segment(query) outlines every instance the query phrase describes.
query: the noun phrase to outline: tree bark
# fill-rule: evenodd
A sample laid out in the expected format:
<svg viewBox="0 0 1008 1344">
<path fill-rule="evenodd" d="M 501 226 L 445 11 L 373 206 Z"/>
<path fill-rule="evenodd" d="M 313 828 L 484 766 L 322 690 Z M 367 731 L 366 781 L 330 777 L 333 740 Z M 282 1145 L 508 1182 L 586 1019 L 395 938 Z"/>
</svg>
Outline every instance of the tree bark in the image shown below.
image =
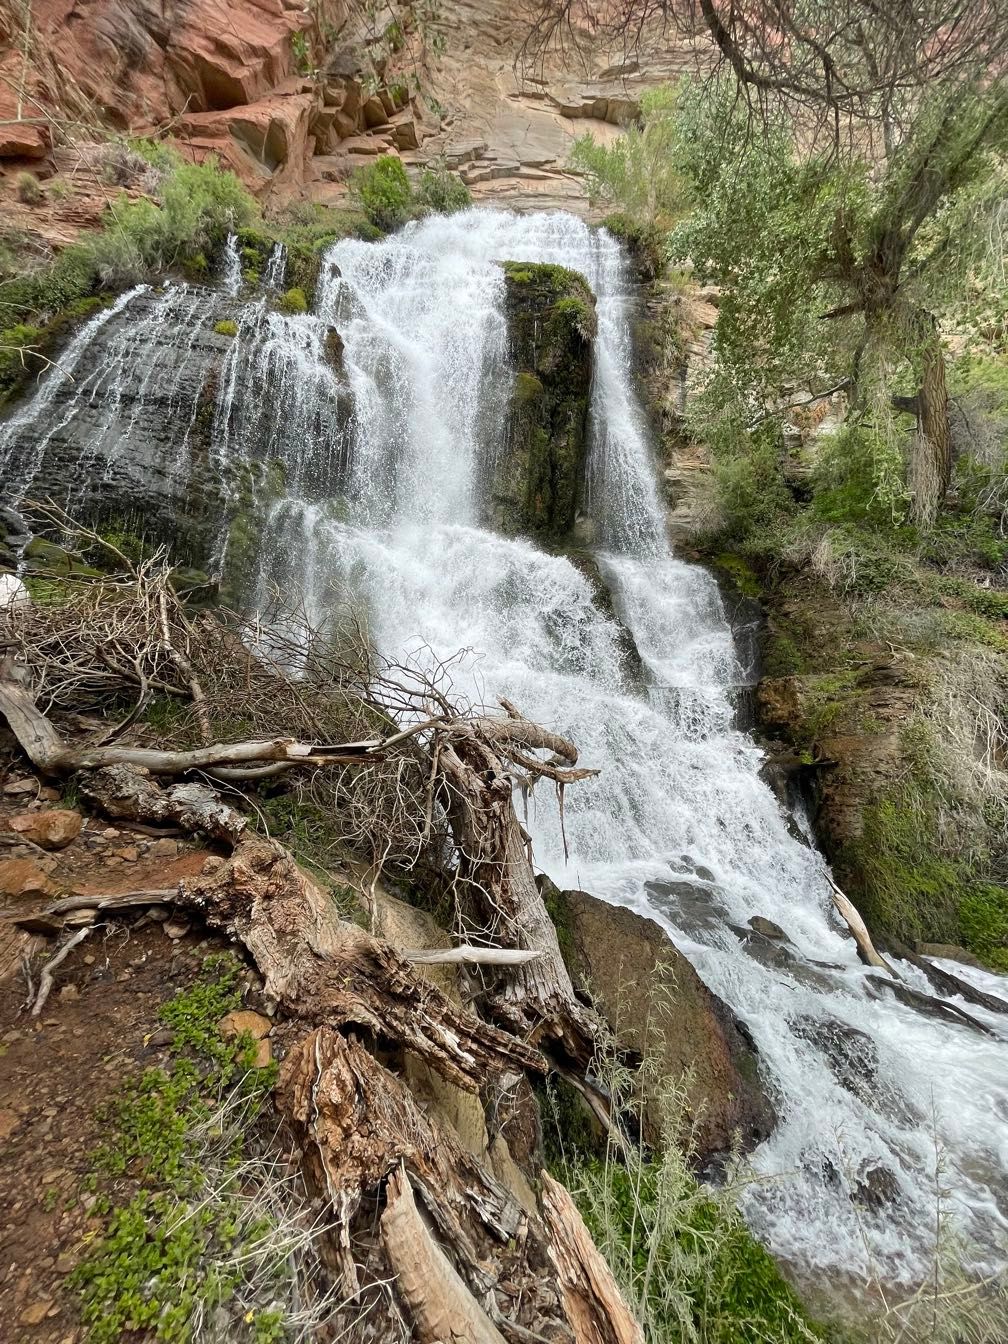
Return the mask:
<svg viewBox="0 0 1008 1344">
<path fill-rule="evenodd" d="M 542 1175 L 542 1204 L 550 1240 L 549 1254 L 557 1270 L 567 1316 L 573 1325 L 576 1344 L 644 1344 L 644 1332 L 632 1315 L 608 1266 L 595 1245 L 569 1192 L 544 1171 Z"/>
<path fill-rule="evenodd" d="M 913 450 L 921 456 L 913 471 L 913 491 L 915 514 L 919 524 L 931 526 L 947 494 L 952 474 L 952 444 L 945 360 L 933 319 L 926 319 L 929 325 L 922 354 L 922 374 L 918 397 L 918 441 Z"/>
<path fill-rule="evenodd" d="M 517 968 L 487 999 L 492 1014 L 514 1031 L 534 1041 L 546 1035 L 568 1058 L 583 1064 L 592 1056 L 598 1023 L 578 999 L 560 951 L 556 931 L 535 880 L 528 840 L 513 807 L 514 770 L 509 763 L 525 764 L 524 751 L 543 746 L 555 751 L 572 778 L 578 753 L 571 745 L 513 716 L 508 720 L 475 720 L 441 743 L 439 760 L 449 789 L 449 814 L 467 895 L 499 946 L 534 951 L 540 955 Z"/>
</svg>

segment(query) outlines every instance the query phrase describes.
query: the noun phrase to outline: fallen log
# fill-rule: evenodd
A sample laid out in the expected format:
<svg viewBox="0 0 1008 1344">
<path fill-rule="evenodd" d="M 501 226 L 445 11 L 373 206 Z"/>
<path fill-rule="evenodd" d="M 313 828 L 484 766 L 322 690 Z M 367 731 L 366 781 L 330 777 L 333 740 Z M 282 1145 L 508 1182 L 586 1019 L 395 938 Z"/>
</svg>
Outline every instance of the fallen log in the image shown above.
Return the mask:
<svg viewBox="0 0 1008 1344">
<path fill-rule="evenodd" d="M 411 1310 L 416 1334 L 420 1344 L 440 1344 L 444 1341 L 465 1341 L 469 1344 L 505 1344 L 505 1339 L 475 1298 L 436 1241 L 418 1212 L 407 1173 L 403 1170 L 389 1176 L 386 1208 L 381 1220 L 381 1230 L 391 1267 L 396 1276 L 398 1289 Z"/>
</svg>

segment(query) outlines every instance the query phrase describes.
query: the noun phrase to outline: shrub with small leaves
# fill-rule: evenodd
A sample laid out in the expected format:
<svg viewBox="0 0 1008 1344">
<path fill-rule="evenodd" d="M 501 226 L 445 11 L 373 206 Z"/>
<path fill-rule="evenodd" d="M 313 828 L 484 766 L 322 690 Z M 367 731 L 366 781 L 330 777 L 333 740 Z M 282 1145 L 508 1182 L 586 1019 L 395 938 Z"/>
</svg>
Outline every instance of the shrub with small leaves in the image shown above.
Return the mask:
<svg viewBox="0 0 1008 1344">
<path fill-rule="evenodd" d="M 413 198 L 412 189 L 402 161 L 392 155 L 383 155 L 370 166 L 356 170 L 350 180 L 351 192 L 370 222 L 378 228 L 388 231 L 400 226 L 409 219 Z"/>
<path fill-rule="evenodd" d="M 42 202 L 45 194 L 41 184 L 36 176 L 27 170 L 19 173 L 15 179 L 15 187 L 18 198 L 22 203 L 33 206 Z"/>
<path fill-rule="evenodd" d="M 435 168 L 426 168 L 421 172 L 419 184 L 415 196 L 415 204 L 421 213 L 452 214 L 469 208 L 473 203 L 469 189 L 457 174 L 450 172 L 443 164 Z"/>
</svg>

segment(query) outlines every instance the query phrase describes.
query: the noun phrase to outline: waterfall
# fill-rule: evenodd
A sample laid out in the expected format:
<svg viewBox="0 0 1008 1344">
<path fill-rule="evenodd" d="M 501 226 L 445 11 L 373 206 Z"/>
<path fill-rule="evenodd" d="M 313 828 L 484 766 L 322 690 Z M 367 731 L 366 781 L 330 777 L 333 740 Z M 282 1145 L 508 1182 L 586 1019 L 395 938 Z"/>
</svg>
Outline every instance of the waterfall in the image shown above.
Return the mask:
<svg viewBox="0 0 1008 1344">
<path fill-rule="evenodd" d="M 744 675 L 716 585 L 706 571 L 675 558 L 668 546 L 644 417 L 632 383 L 629 286 L 621 249 L 611 237 L 562 212 L 525 216 L 481 209 L 416 223 L 381 244 L 339 241 L 325 255 L 313 314 L 292 317 L 272 310 L 270 294 L 283 284 L 283 251 L 271 257 L 260 294 L 238 307 L 233 300 L 237 242 L 229 239 L 222 296 L 189 285 L 126 295 L 80 330 L 31 400 L 0 429 L 0 461 L 22 495 L 42 467 L 49 440 L 80 425 L 81 462 L 116 480 L 151 430 L 153 400 L 172 417 L 161 473 L 187 483 L 189 500 L 214 478 L 224 498 L 212 545 L 222 563 L 238 477 L 273 471 L 277 482 L 259 499 L 259 566 L 248 587 L 261 606 L 276 587 L 318 620 L 348 596 L 366 613 L 371 635 L 385 652 L 439 660 L 469 651 L 454 667 L 455 693 L 485 703 L 504 693 L 531 717 L 572 738 L 600 775 L 566 791 L 566 860 L 552 796 L 532 801 L 529 820 L 537 862 L 562 887 L 576 886 L 655 918 L 752 1032 L 780 1122 L 750 1160 L 759 1180 L 747 1189 L 744 1212 L 753 1229 L 804 1276 L 911 1278 L 926 1266 L 933 1225 L 937 1146 L 960 1227 L 989 1258 L 1008 1229 L 1003 1173 L 1008 1163 L 1008 1051 L 1003 1043 L 871 994 L 872 981 L 833 912 L 821 857 L 799 838 L 759 774 L 762 753 L 734 724 L 733 700 Z M 489 532 L 482 522 L 486 483 L 500 446 L 509 386 L 503 259 L 557 263 L 581 271 L 598 298 L 587 498 L 600 530 L 599 566 L 647 669 L 644 689 L 627 676 L 618 624 L 596 608 L 590 582 L 567 558 Z M 764 956 L 744 928 L 754 914 L 778 922 L 792 941 L 792 953 Z M 195 477 L 197 404 L 212 370 L 215 380 L 205 477 Z M 885 1185 L 885 1203 L 856 1207 L 851 1188 Z M 174 355 L 154 368 L 153 342 L 167 339 Z M 212 335 L 219 316 L 235 317 L 235 336 Z M 926 988 L 916 969 L 900 965 L 907 982 Z M 116 320 L 128 308 L 143 320 Z"/>
<path fill-rule="evenodd" d="M 578 742 L 582 761 L 601 768 L 600 776 L 566 792 L 567 862 L 552 797 L 538 800 L 529 819 L 537 861 L 560 886 L 577 886 L 655 918 L 752 1032 L 779 1117 L 775 1133 L 750 1159 L 761 1180 L 748 1188 L 744 1210 L 752 1227 L 803 1274 L 912 1276 L 926 1265 L 933 1220 L 936 1139 L 963 1229 L 987 1247 L 1008 1228 L 1002 1180 L 1008 1098 L 1006 1045 L 871 996 L 869 979 L 832 907 L 821 858 L 797 838 L 759 772 L 761 752 L 733 726 L 733 695 L 743 675 L 716 585 L 705 571 L 670 554 L 642 412 L 631 379 L 629 290 L 620 248 L 610 237 L 565 214 L 515 215 L 478 210 L 412 225 L 383 244 L 342 241 L 330 249 L 316 307 L 320 319 L 339 328 L 354 408 L 350 476 L 341 510 L 287 499 L 279 511 L 272 563 L 297 580 L 309 611 L 347 589 L 369 615 L 371 633 L 383 650 L 434 659 L 474 651 L 455 674 L 457 692 L 487 702 L 504 693 L 529 715 Z M 600 565 L 649 672 L 645 694 L 626 683 L 616 625 L 595 609 L 588 581 L 568 560 L 481 527 L 481 489 L 499 439 L 509 374 L 504 342 L 502 259 L 558 263 L 582 272 L 596 294 L 598 319 L 589 468 L 590 500 L 603 532 Z M 796 949 L 794 959 L 760 960 L 743 932 L 753 914 L 782 924 Z M 883 1181 L 891 1196 L 880 1208 L 856 1207 L 851 1192 Z M 900 966 L 907 980 L 925 987 L 914 968 Z"/>
<path fill-rule="evenodd" d="M 235 298 L 241 291 L 243 280 L 241 258 L 238 249 L 238 239 L 236 234 L 230 233 L 226 237 L 221 276 L 221 284 L 225 294 Z"/>
</svg>

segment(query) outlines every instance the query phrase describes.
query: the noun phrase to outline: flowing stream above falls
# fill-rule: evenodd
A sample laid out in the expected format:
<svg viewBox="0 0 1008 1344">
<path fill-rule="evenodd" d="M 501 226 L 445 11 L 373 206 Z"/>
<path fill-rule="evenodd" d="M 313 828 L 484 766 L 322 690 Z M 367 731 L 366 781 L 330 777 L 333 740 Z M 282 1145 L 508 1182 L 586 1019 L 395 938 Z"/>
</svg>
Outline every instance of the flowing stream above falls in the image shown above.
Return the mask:
<svg viewBox="0 0 1008 1344">
<path fill-rule="evenodd" d="M 35 394 L 0 427 L 0 472 L 16 505 L 46 473 L 46 462 L 77 454 L 71 506 L 97 488 L 126 490 L 155 474 L 166 505 L 186 509 L 205 486 L 219 492 L 210 523 L 193 523 L 208 564 L 220 566 L 239 543 L 226 517 L 244 490 L 262 510 L 247 569 L 246 598 L 264 607 L 275 589 L 297 595 L 318 619 L 347 594 L 368 613 L 370 633 L 383 651 L 439 660 L 470 650 L 454 671 L 456 691 L 484 702 L 505 694 L 532 718 L 571 737 L 599 776 L 566 791 L 567 861 L 552 794 L 533 802 L 530 818 L 537 862 L 561 886 L 577 886 L 658 920 L 752 1033 L 778 1116 L 776 1131 L 750 1158 L 760 1180 L 744 1196 L 752 1228 L 805 1279 L 869 1274 L 911 1279 L 925 1268 L 933 1240 L 937 1146 L 956 1219 L 992 1263 L 1008 1228 L 1008 1043 L 931 1017 L 880 993 L 832 910 L 823 862 L 759 776 L 762 753 L 734 724 L 733 705 L 746 676 L 713 578 L 671 554 L 632 371 L 630 287 L 617 243 L 569 215 L 473 211 L 414 224 L 382 244 L 340 241 L 326 255 L 313 314 L 293 317 L 272 311 L 269 291 L 282 281 L 282 256 L 274 259 L 260 294 L 246 300 L 184 285 L 131 291 L 81 329 Z M 483 527 L 486 485 L 500 444 L 510 384 L 502 259 L 556 263 L 581 271 L 596 294 L 598 317 L 586 502 L 599 528 L 598 564 L 643 658 L 646 686 L 628 674 L 619 626 L 596 607 L 588 578 L 568 560 Z M 745 928 L 755 914 L 782 925 L 791 943 L 768 947 Z M 238 323 L 235 337 L 213 332 L 226 315 Z M 278 486 L 263 489 L 271 464 L 282 464 Z M 918 971 L 900 966 L 909 984 L 928 989 Z M 225 289 L 238 289 L 233 248 Z"/>
</svg>

